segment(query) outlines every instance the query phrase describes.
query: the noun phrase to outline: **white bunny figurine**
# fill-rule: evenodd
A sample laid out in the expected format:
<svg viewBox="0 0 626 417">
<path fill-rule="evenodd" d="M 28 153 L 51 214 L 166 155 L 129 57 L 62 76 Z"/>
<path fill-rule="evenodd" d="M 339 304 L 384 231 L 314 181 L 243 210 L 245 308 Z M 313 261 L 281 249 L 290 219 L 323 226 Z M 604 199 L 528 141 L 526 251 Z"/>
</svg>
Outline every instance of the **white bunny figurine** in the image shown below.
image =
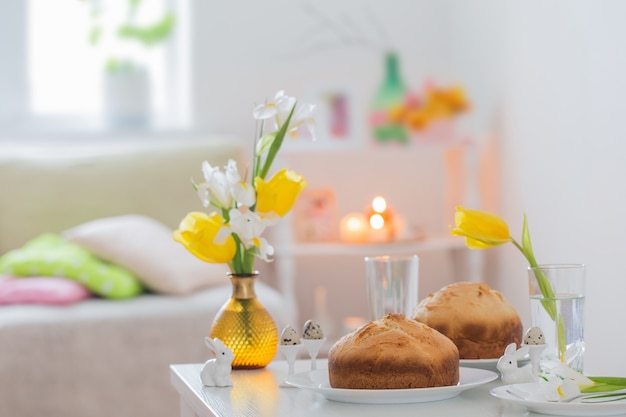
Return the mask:
<svg viewBox="0 0 626 417">
<path fill-rule="evenodd" d="M 203 366 L 201 370 L 201 380 L 204 386 L 210 386 L 225 387 L 233 385 L 230 374 L 232 369 L 232 363 L 234 359 L 234 355 L 231 349 L 225 345 L 219 338 L 210 339 L 209 337 L 205 337 L 205 343 L 216 357 L 207 361 Z"/>
<path fill-rule="evenodd" d="M 502 381 L 505 385 L 536 381 L 528 367 L 518 368 L 518 359 L 522 359 L 528 352 L 528 346 L 524 346 L 517 350 L 516 347 L 516 343 L 513 342 L 506 347 L 504 355 L 497 361 L 497 368 L 501 373 Z"/>
</svg>

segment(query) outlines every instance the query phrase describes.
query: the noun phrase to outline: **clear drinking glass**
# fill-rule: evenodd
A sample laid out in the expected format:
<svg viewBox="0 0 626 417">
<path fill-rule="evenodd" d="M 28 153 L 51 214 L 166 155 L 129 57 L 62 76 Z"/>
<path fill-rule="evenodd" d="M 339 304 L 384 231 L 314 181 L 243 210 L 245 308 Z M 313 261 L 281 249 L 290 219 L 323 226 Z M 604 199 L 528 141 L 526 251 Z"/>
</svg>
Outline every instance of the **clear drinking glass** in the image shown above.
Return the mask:
<svg viewBox="0 0 626 417">
<path fill-rule="evenodd" d="M 419 259 L 417 255 L 406 255 L 388 256 L 381 256 L 365 257 L 366 273 L 366 286 L 370 320 L 375 320 L 381 318 L 390 313 L 400 313 L 409 317 L 417 304 L 418 298 L 418 277 Z"/>
<path fill-rule="evenodd" d="M 579 372 L 583 373 L 583 360 L 585 348 L 584 337 L 584 315 L 586 268 L 583 264 L 551 264 L 529 269 L 530 310 L 531 326 L 541 328 L 548 346 L 544 352 L 543 358 L 563 362 Z"/>
</svg>

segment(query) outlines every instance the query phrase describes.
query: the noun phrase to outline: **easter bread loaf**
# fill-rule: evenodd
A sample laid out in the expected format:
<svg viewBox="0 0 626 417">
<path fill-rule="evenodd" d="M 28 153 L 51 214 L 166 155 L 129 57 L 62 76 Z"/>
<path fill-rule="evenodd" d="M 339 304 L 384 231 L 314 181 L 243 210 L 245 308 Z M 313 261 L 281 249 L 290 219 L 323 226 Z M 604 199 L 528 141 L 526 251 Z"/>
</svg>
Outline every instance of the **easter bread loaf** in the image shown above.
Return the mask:
<svg viewBox="0 0 626 417">
<path fill-rule="evenodd" d="M 400 314 L 389 314 L 381 319 L 368 322 L 344 336 L 332 346 L 328 356 L 328 362 L 330 385 L 334 388 L 363 389 L 403 389 L 448 386 L 457 384 L 459 380 L 459 356 L 457 347 L 446 337 L 437 331 L 423 324 L 407 318 Z"/>
<path fill-rule="evenodd" d="M 447 286 L 421 300 L 413 311 L 412 318 L 437 330 L 452 340 L 458 348 L 461 359 L 492 359 L 501 357 L 504 353 L 507 345 L 514 342 L 518 345 L 522 342 L 523 325 L 515 309 L 504 297 L 501 293 L 490 288 L 487 284 L 479 282 L 459 282 Z"/>
</svg>

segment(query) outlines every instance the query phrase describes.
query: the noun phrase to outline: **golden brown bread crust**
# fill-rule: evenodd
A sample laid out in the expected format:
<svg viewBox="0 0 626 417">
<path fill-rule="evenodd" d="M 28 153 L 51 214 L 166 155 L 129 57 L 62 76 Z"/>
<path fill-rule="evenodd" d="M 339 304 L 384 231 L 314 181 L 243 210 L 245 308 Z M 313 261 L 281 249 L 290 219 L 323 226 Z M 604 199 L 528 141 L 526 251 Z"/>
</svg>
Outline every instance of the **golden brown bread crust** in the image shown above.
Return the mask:
<svg viewBox="0 0 626 417">
<path fill-rule="evenodd" d="M 430 327 L 407 318 L 400 314 L 390 314 L 379 320 L 369 322 L 345 336 L 333 345 L 329 352 L 328 362 L 330 385 L 334 388 L 367 389 L 401 389 L 446 386 L 458 384 L 459 378 L 459 358 L 458 349 L 449 339 Z"/>
<path fill-rule="evenodd" d="M 430 294 L 417 305 L 411 317 L 436 329 L 451 339 L 458 347 L 461 359 L 485 359 L 498 358 L 502 356 L 507 345 L 513 342 L 520 344 L 522 340 L 523 327 L 520 319 L 514 307 L 497 291 L 492 289 L 484 283 L 472 282 L 459 282 L 445 287 L 434 294 Z"/>
</svg>

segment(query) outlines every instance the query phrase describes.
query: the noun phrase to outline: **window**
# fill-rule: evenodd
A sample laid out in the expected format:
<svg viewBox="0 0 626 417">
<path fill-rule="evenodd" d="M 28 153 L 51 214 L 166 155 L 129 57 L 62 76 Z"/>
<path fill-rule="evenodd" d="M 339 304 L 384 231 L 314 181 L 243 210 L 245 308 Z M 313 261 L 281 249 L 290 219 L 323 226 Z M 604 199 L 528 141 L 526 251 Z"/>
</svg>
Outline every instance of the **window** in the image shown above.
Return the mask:
<svg viewBox="0 0 626 417">
<path fill-rule="evenodd" d="M 145 68 L 148 75 L 149 97 L 148 108 L 161 127 L 184 127 L 189 107 L 181 103 L 189 98 L 180 92 L 189 91 L 183 83 L 188 83 L 187 77 L 181 77 L 188 69 L 188 42 L 183 42 L 185 27 L 185 2 L 176 2 L 175 10 L 166 0 L 27 0 L 4 0 L 0 10 L 0 36 L 14 40 L 0 45 L 0 53 L 6 51 L 10 60 L 0 68 L 0 88 L 5 84 L 12 88 L 13 100 L 0 98 L 0 127 L 10 125 L 18 130 L 32 127 L 62 129 L 79 125 L 93 127 L 106 126 L 101 123 L 106 111 L 106 93 L 107 77 L 134 68 Z M 21 79 L 15 83 L 16 75 Z"/>
</svg>

